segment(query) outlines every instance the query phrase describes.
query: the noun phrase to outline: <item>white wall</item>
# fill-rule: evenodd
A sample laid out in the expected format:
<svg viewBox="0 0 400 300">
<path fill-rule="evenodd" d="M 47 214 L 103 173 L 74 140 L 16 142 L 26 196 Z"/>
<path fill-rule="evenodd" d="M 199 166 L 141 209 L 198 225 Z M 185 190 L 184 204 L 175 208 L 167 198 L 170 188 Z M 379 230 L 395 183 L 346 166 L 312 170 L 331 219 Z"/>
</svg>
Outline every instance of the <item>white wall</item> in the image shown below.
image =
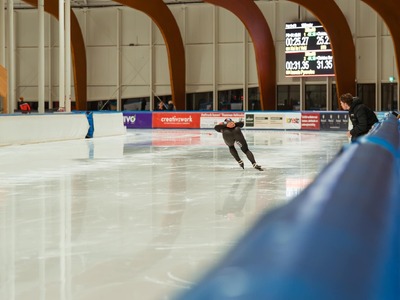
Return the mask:
<svg viewBox="0 0 400 300">
<path fill-rule="evenodd" d="M 88 73 L 88 100 L 117 99 L 119 90 L 122 98 L 149 96 L 152 91 L 157 95 L 171 94 L 169 71 L 166 48 L 161 33 L 149 17 L 141 12 L 125 7 L 111 7 L 107 8 L 78 9 L 75 11 L 82 28 L 86 44 Z M 258 82 L 254 51 L 251 39 L 245 51 L 246 32 L 243 25 L 230 11 L 205 3 L 174 5 L 169 6 L 179 26 L 185 46 L 187 81 L 187 93 L 213 91 L 214 84 L 218 90 L 244 88 L 244 72 L 248 69 L 247 86 L 257 86 Z M 357 83 L 377 83 L 386 82 L 392 74 L 397 78 L 397 70 L 394 64 L 394 48 L 389 32 L 379 16 L 368 6 L 359 0 L 336 0 L 348 21 L 353 35 L 357 54 Z M 16 10 L 17 82 L 17 96 L 22 95 L 29 101 L 37 99 L 37 31 L 38 23 L 36 10 Z M 299 14 L 298 4 L 288 1 L 256 1 L 271 29 L 276 46 L 277 62 L 277 84 L 298 84 L 300 79 L 284 77 L 284 23 L 298 20 Z M 58 22 L 52 17 L 47 16 L 45 25 L 49 28 L 46 31 L 46 99 L 57 99 L 58 71 Z M 303 19 L 310 20 L 317 19 L 310 13 L 300 8 L 300 14 Z M 305 82 L 321 81 L 321 79 L 306 79 Z M 121 44 L 120 50 L 117 46 L 119 37 Z M 246 66 L 245 52 L 249 57 Z"/>
<path fill-rule="evenodd" d="M 0 119 L 0 146 L 5 146 L 19 144 L 25 144 L 45 142 L 60 141 L 66 140 L 81 139 L 85 138 L 89 128 L 88 120 L 85 114 L 48 114 L 46 115 L 31 114 L 27 115 L 12 115 L 2 116 Z"/>
<path fill-rule="evenodd" d="M 0 147 L 19 144 L 26 144 L 69 140 L 80 139 L 84 139 L 88 133 L 90 126 L 86 113 L 74 113 L 70 114 L 62 113 L 56 113 L 54 114 L 22 114 L 4 115 L 0 117 Z M 92 114 L 93 138 L 123 135 L 127 134 L 125 125 L 122 112 L 114 112 L 98 113 L 96 112 Z"/>
</svg>

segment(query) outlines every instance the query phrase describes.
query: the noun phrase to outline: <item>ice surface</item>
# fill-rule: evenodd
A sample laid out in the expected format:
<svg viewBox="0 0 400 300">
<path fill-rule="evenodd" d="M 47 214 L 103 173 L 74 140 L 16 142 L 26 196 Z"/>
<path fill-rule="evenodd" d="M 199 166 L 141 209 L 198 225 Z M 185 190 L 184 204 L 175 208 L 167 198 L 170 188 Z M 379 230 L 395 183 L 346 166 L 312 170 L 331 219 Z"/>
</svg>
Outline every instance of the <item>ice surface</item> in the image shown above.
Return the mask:
<svg viewBox="0 0 400 300">
<path fill-rule="evenodd" d="M 301 191 L 337 153 L 347 140 L 344 132 L 312 132 L 243 130 L 250 148 L 259 164 L 265 168 L 264 173 L 253 169 L 243 153 L 239 152 L 245 164 L 245 170 L 241 169 L 231 156 L 219 133 L 212 130 L 129 130 L 126 136 L 4 147 L 0 148 L 0 299 L 8 300 L 37 299 L 55 300 L 60 299 L 72 300 L 133 299 L 147 300 L 172 299 L 174 294 L 186 290 L 243 235 L 260 215 L 273 208 L 286 203 Z"/>
</svg>

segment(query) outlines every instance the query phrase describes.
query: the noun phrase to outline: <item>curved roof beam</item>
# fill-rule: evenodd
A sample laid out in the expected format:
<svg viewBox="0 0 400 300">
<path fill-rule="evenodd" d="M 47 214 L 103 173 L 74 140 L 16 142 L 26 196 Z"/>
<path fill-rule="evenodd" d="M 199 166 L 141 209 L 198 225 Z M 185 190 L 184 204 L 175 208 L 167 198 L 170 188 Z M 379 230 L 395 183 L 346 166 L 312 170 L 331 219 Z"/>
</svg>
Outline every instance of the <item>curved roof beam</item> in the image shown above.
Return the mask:
<svg viewBox="0 0 400 300">
<path fill-rule="evenodd" d="M 261 108 L 263 110 L 275 110 L 276 86 L 276 66 L 275 47 L 271 32 L 263 14 L 253 0 L 206 0 L 204 1 L 224 8 L 230 11 L 234 14 L 241 20 L 248 31 L 253 43 L 255 51 L 259 85 Z"/>
<path fill-rule="evenodd" d="M 400 4 L 399 0 L 388 0 L 384 1 L 380 0 L 361 0 L 368 5 L 380 15 L 384 21 L 388 28 L 391 34 L 394 45 L 394 49 L 396 57 L 396 61 L 398 74 L 397 75 L 400 79 L 400 29 L 399 31 L 400 25 Z"/>
<path fill-rule="evenodd" d="M 76 106 L 76 110 L 87 110 L 87 75 L 86 52 L 85 46 L 81 29 L 75 14 L 71 9 L 71 42 L 72 60 L 74 79 L 74 86 Z M 45 0 L 44 8 L 46 12 L 52 15 L 58 19 L 58 1 L 50 0 Z M 38 7 L 38 0 L 22 0 L 27 3 L 33 6 Z"/>
<path fill-rule="evenodd" d="M 320 1 L 322 0 L 288 0 L 294 2 L 304 7 L 316 16 L 324 27 L 328 34 L 330 39 L 333 56 L 336 79 L 336 88 L 338 98 L 341 94 L 348 93 L 356 94 L 356 56 L 355 47 L 350 28 L 346 19 L 342 12 L 336 3 L 332 0 Z M 337 99 L 338 103 L 339 105 L 339 99 Z"/>
<path fill-rule="evenodd" d="M 185 67 L 186 69 L 184 46 L 179 28 L 174 17 L 163 0 L 115 0 L 115 1 L 132 8 L 141 11 L 149 16 L 158 27 L 162 34 L 166 45 L 169 61 L 172 100 L 178 110 L 185 110 L 186 104 L 186 80 Z"/>
<path fill-rule="evenodd" d="M 8 99 L 7 101 L 8 93 L 8 76 L 7 71 L 0 63 L 0 96 L 4 97 L 2 102 L 3 112 L 1 113 L 8 113 Z"/>
</svg>

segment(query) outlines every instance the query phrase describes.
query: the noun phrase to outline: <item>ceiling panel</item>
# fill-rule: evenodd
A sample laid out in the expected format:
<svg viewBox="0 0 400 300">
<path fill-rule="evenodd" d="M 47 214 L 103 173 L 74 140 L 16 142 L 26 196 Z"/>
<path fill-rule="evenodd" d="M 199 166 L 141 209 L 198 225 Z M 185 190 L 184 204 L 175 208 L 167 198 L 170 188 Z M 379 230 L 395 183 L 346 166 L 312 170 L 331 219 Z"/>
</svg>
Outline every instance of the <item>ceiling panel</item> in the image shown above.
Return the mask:
<svg viewBox="0 0 400 300">
<path fill-rule="evenodd" d="M 92 7 L 113 6 L 120 6 L 122 5 L 114 1 L 108 0 L 71 0 L 71 6 L 74 7 Z M 194 0 L 164 0 L 165 3 L 168 4 L 190 3 L 197 3 L 202 2 L 204 1 Z M 32 6 L 26 3 L 22 0 L 14 0 L 14 8 L 17 9 L 28 8 L 32 8 Z M 7 0 L 5 0 L 5 5 L 7 8 Z M 54 1 L 59 1 L 57 0 L 51 0 Z"/>
</svg>

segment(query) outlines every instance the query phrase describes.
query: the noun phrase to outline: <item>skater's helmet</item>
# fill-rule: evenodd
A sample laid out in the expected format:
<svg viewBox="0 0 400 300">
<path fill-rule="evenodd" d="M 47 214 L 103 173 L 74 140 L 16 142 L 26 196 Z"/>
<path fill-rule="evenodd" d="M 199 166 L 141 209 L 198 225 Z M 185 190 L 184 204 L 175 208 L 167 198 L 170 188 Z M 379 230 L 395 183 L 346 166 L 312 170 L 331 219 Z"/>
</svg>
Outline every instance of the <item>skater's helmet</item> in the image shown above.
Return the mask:
<svg viewBox="0 0 400 300">
<path fill-rule="evenodd" d="M 226 118 L 224 121 L 224 122 L 229 123 L 229 122 L 233 122 L 234 121 L 230 118 Z"/>
</svg>

